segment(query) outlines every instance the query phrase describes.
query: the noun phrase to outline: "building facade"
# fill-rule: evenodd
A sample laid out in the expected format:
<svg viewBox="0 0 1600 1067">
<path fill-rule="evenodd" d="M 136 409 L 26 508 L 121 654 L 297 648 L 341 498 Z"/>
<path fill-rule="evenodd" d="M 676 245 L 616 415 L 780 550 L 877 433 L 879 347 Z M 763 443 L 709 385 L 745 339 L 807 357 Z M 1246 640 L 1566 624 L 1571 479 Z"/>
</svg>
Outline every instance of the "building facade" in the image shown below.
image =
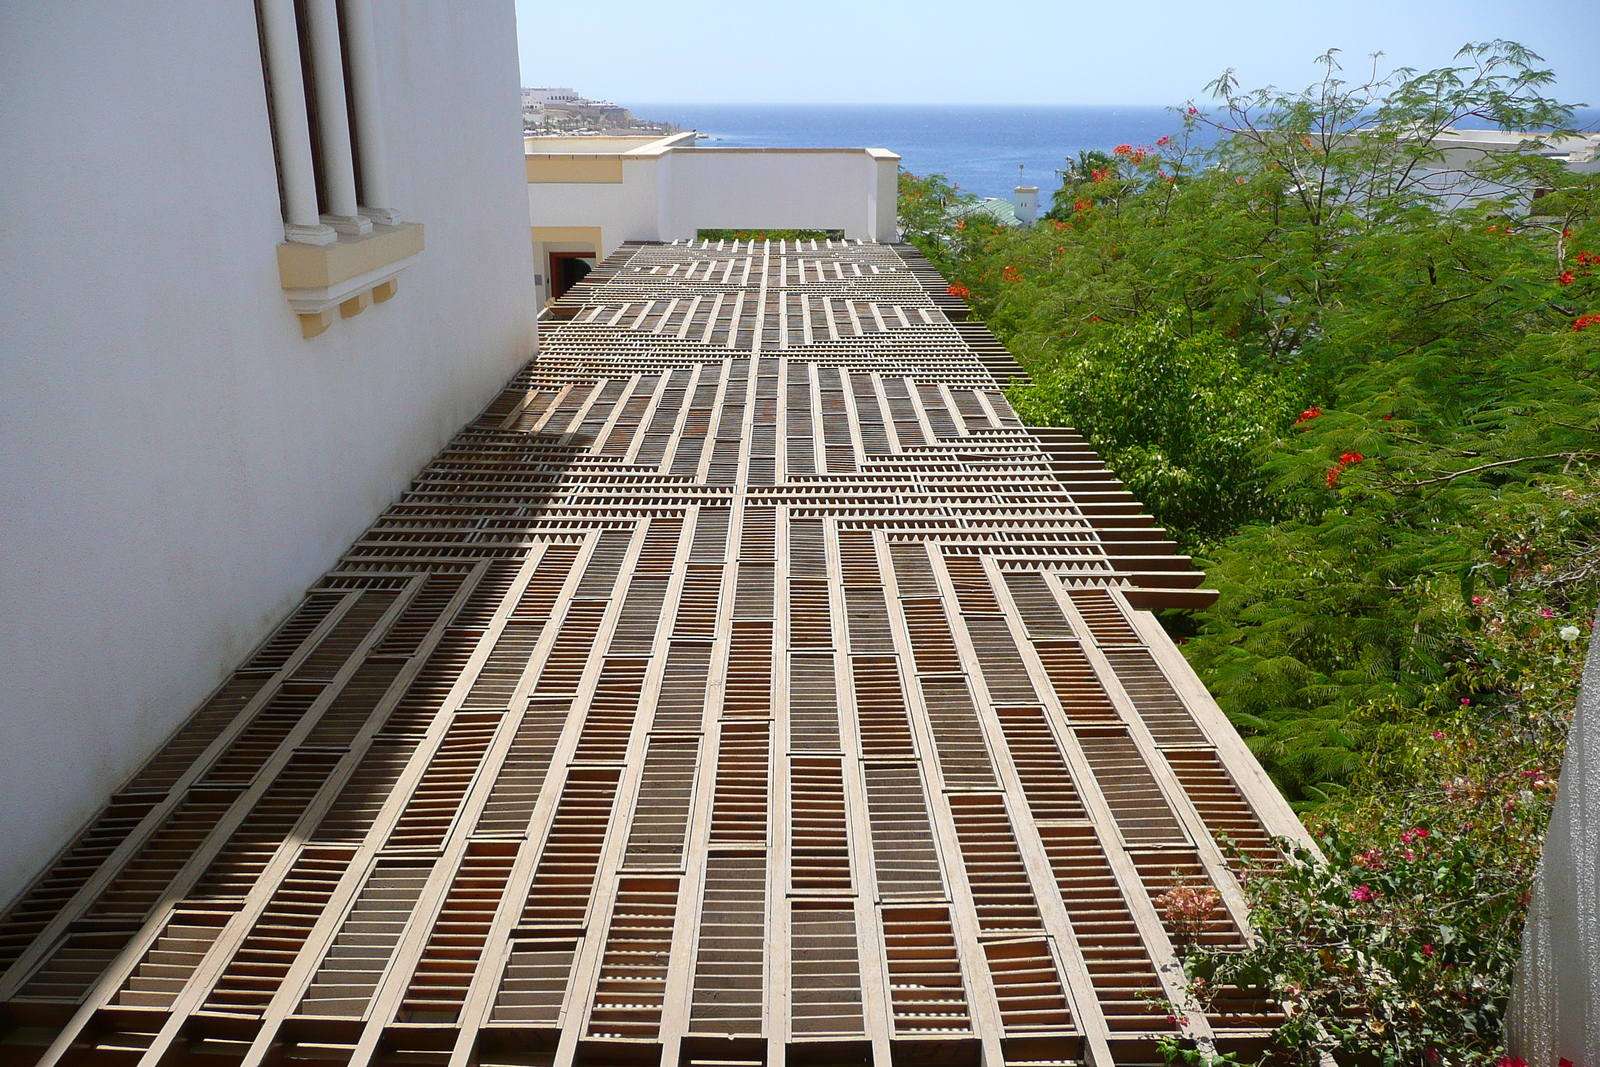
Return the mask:
<svg viewBox="0 0 1600 1067">
<path fill-rule="evenodd" d="M 535 332 L 512 3 L 412 3 L 159 0 L 137 4 L 91 1 L 0 5 L 0 308 L 6 413 L 1 422 L 0 602 L 0 900 L 12 900 L 187 716 L 294 607 L 304 590 L 531 354 Z M 108 108 L 103 85 L 119 86 L 117 106 Z"/>
<path fill-rule="evenodd" d="M 879 148 L 701 148 L 693 131 L 659 137 L 530 137 L 526 139 L 529 218 L 542 304 L 566 291 L 562 260 L 581 256 L 590 266 L 630 241 L 656 241 L 694 238 L 701 229 L 820 230 L 850 238 L 888 242 L 897 239 L 898 154 Z"/>
</svg>

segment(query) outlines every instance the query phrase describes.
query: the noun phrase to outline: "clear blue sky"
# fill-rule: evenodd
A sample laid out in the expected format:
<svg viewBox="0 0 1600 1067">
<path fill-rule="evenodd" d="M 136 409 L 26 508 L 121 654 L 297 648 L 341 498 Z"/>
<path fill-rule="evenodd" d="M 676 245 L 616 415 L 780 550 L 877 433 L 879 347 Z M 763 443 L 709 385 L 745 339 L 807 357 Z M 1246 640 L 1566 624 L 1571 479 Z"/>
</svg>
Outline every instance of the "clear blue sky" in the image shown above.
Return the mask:
<svg viewBox="0 0 1600 1067">
<path fill-rule="evenodd" d="M 1542 55 L 1558 75 L 1557 97 L 1600 107 L 1600 0 L 1209 0 L 1016 0 L 983 4 L 945 0 L 614 0 L 592 3 L 516 0 L 523 85 L 573 87 L 587 95 L 619 102 L 1093 104 L 1176 104 L 1195 96 L 1224 68 L 1234 67 L 1244 87 L 1302 88 L 1316 77 L 1311 59 L 1334 46 L 1352 79 L 1368 69 L 1370 52 L 1383 51 L 1389 63 L 1426 69 L 1447 64 L 1461 43 L 1499 38 L 1519 41 Z"/>
</svg>

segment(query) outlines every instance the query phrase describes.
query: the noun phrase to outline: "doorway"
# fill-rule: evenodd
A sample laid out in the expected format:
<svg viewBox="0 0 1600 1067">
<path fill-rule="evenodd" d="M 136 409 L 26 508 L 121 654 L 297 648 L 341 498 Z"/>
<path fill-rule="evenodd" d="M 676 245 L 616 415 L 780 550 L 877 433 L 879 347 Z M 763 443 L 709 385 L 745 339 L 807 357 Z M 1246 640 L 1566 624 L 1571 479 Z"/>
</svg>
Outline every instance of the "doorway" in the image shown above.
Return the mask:
<svg viewBox="0 0 1600 1067">
<path fill-rule="evenodd" d="M 552 299 L 559 299 L 594 269 L 596 262 L 595 254 L 583 252 L 561 252 L 553 251 L 549 253 L 551 289 Z"/>
</svg>

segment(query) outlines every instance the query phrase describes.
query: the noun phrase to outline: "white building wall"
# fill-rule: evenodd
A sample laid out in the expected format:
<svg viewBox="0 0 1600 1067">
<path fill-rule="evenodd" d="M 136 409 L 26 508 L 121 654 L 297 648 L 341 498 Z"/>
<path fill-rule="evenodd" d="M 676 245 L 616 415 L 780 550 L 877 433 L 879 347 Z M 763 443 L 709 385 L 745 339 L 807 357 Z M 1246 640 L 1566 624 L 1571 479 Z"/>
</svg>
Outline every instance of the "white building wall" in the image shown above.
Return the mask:
<svg viewBox="0 0 1600 1067">
<path fill-rule="evenodd" d="M 877 163 L 866 151 L 755 149 L 677 149 L 664 160 L 663 185 L 667 204 L 662 220 L 662 239 L 691 238 L 699 228 L 843 229 L 847 238 L 876 238 Z"/>
<path fill-rule="evenodd" d="M 483 405 L 531 352 L 534 316 L 512 1 L 407 0 L 375 4 L 393 205 L 426 228 L 426 251 L 400 278 L 398 295 L 308 341 L 285 300 L 274 255 L 282 230 L 253 4 L 199 0 L 80 0 L 0 4 L 0 323 L 0 455 L 0 850 L 0 903 L 12 897 L 265 634 L 451 434 Z M 107 108 L 103 85 L 118 85 L 117 107 Z"/>
</svg>

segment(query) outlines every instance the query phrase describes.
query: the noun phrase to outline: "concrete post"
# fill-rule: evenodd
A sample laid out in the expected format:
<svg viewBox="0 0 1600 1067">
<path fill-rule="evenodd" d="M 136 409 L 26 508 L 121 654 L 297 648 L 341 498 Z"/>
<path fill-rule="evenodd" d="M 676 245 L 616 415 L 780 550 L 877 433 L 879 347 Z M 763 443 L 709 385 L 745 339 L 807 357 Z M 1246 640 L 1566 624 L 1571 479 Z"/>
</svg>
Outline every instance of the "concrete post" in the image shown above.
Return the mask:
<svg viewBox="0 0 1600 1067">
<path fill-rule="evenodd" d="M 320 245 L 335 242 L 337 233 L 320 221 L 297 26 L 293 0 L 262 0 L 261 8 L 268 68 L 270 75 L 273 119 L 285 211 L 285 239 L 290 242 Z"/>
</svg>

